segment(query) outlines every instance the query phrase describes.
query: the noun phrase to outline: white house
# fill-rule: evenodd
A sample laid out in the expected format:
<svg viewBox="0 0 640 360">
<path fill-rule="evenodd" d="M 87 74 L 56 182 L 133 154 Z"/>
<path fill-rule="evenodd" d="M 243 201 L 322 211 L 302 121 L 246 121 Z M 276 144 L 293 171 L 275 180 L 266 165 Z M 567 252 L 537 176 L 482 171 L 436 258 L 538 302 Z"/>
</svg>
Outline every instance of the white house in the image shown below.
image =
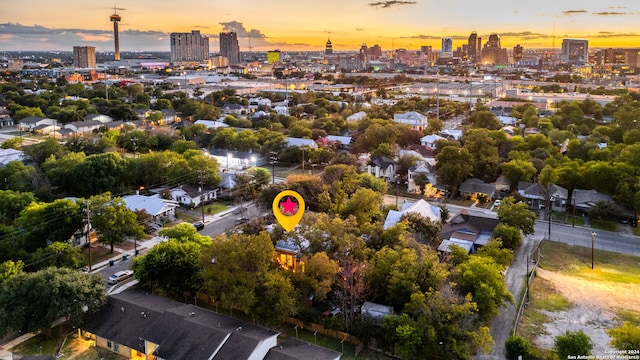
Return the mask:
<svg viewBox="0 0 640 360">
<path fill-rule="evenodd" d="M 436 142 L 442 140 L 447 140 L 447 139 L 441 136 L 436 134 L 431 134 L 433 135 L 427 135 L 423 137 L 420 139 L 421 145 L 427 146 L 433 149 L 434 148 L 436 147 Z"/>
<path fill-rule="evenodd" d="M 197 120 L 193 123 L 196 124 L 200 124 L 204 125 L 209 129 L 213 129 L 223 127 L 229 127 L 229 125 L 221 121 L 215 120 Z"/>
<path fill-rule="evenodd" d="M 367 117 L 368 116 L 366 112 L 362 111 L 361 111 L 351 115 L 346 118 L 347 122 L 353 122 L 361 120 Z"/>
<path fill-rule="evenodd" d="M 171 190 L 172 199 L 181 205 L 185 206 L 196 207 L 200 206 L 202 201 L 206 203 L 217 199 L 217 193 L 218 189 L 210 186 L 203 186 L 201 192 L 199 186 L 185 184 Z"/>
<path fill-rule="evenodd" d="M 404 215 L 411 213 L 415 213 L 423 217 L 431 219 L 434 222 L 441 222 L 441 208 L 430 204 L 422 199 L 413 203 L 405 201 L 400 211 L 390 210 L 387 215 L 383 228 L 386 229 L 396 225 Z"/>
<path fill-rule="evenodd" d="M 367 172 L 375 176 L 376 177 L 385 179 L 387 182 L 394 181 L 396 174 L 396 165 L 394 161 L 386 157 L 382 156 L 372 157 L 367 166 Z"/>
<path fill-rule="evenodd" d="M 413 130 L 422 131 L 427 125 L 427 117 L 424 115 L 414 111 L 410 111 L 412 112 L 408 112 L 400 114 L 394 114 L 393 121 L 399 123 L 404 124 L 410 126 Z"/>
<path fill-rule="evenodd" d="M 158 195 L 150 196 L 144 196 L 137 194 L 135 195 L 131 195 L 123 196 L 122 198 L 129 210 L 136 211 L 144 210 L 145 211 L 152 216 L 154 222 L 158 223 L 162 223 L 162 220 L 166 219 L 171 220 L 175 219 L 175 210 L 178 206 L 177 201 L 163 199 Z"/>
<path fill-rule="evenodd" d="M 18 150 L 10 148 L 8 149 L 0 149 L 0 167 L 4 167 L 8 164 L 13 161 L 20 161 L 24 160 L 24 155 L 23 151 Z"/>
<path fill-rule="evenodd" d="M 417 165 L 408 169 L 408 192 L 412 193 L 416 193 L 420 191 L 420 187 L 415 183 L 416 176 L 424 176 L 427 180 L 432 186 L 436 184 L 437 180 L 436 172 L 435 167 L 424 161 L 417 163 Z"/>
</svg>

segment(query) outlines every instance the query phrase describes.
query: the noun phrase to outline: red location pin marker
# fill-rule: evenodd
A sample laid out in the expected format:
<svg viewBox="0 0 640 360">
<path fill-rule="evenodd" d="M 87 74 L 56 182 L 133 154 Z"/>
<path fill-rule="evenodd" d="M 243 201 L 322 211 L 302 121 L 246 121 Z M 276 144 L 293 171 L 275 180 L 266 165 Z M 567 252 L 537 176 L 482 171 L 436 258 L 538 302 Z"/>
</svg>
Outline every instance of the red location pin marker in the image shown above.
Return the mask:
<svg viewBox="0 0 640 360">
<path fill-rule="evenodd" d="M 301 195 L 294 191 L 290 190 L 285 190 L 278 194 L 274 199 L 272 206 L 275 217 L 283 228 L 287 231 L 291 231 L 299 222 L 303 216 L 305 205 L 304 200 Z"/>
</svg>

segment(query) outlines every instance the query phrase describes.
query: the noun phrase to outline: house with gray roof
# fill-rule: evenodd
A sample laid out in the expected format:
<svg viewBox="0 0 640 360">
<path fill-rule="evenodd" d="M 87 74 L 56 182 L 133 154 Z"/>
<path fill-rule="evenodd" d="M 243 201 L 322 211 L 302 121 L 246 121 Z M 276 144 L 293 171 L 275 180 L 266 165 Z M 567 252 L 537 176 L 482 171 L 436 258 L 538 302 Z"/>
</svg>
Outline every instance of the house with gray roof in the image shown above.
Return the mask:
<svg viewBox="0 0 640 360">
<path fill-rule="evenodd" d="M 420 113 L 413 111 L 402 113 L 398 113 L 394 114 L 393 121 L 398 123 L 403 124 L 410 126 L 413 130 L 422 131 L 427 125 L 427 117 Z"/>
<path fill-rule="evenodd" d="M 493 231 L 499 222 L 497 214 L 463 209 L 457 214 L 450 218 L 438 235 L 442 242 L 438 248 L 438 252 L 447 253 L 451 251 L 450 246 L 454 244 L 462 247 L 471 253 L 475 252 L 480 247 L 485 245 L 492 237 Z"/>
<path fill-rule="evenodd" d="M 518 193 L 523 197 L 530 208 L 539 210 L 545 208 L 547 203 L 547 197 L 550 197 L 551 207 L 552 211 L 566 211 L 568 200 L 568 191 L 567 189 L 555 184 L 551 184 L 549 187 L 549 193 L 545 190 L 543 186 L 538 183 L 522 182 L 518 182 Z"/>
<path fill-rule="evenodd" d="M 198 360 L 276 360 L 283 359 L 300 360 L 305 359 L 328 360 L 339 360 L 342 354 L 310 344 L 292 343 L 285 341 L 278 344 L 278 332 L 189 304 L 182 303 L 155 295 L 139 291 L 127 291 L 114 295 L 110 295 L 105 306 L 99 311 L 86 317 L 79 329 L 79 335 L 94 341 L 96 347 L 109 350 L 127 359 Z"/>
<path fill-rule="evenodd" d="M 491 183 L 486 183 L 480 179 L 475 178 L 471 178 L 464 181 L 459 187 L 460 195 L 464 197 L 471 197 L 475 194 L 484 194 L 489 199 L 494 198 L 496 191 L 495 184 Z"/>
<path fill-rule="evenodd" d="M 415 202 L 404 201 L 399 211 L 391 210 L 388 213 L 383 226 L 385 230 L 397 224 L 404 215 L 408 215 L 410 213 L 414 213 L 429 219 L 434 222 L 441 222 L 441 213 L 442 209 L 438 206 L 432 205 L 423 199 L 421 199 Z"/>
<path fill-rule="evenodd" d="M 175 219 L 175 210 L 178 206 L 177 201 L 163 199 L 159 195 L 147 196 L 137 194 L 135 195 L 131 195 L 123 196 L 122 199 L 129 210 L 134 211 L 139 211 L 143 210 L 152 216 L 154 222 L 158 223 L 162 223 L 162 220 L 167 219 L 171 220 Z"/>
<path fill-rule="evenodd" d="M 615 203 L 611 195 L 600 193 L 595 190 L 574 189 L 572 195 L 572 202 L 574 205 L 576 211 L 581 212 L 587 213 L 594 206 L 599 202 L 604 202 Z"/>
<path fill-rule="evenodd" d="M 388 182 L 395 181 L 396 173 L 396 165 L 393 160 L 383 156 L 377 156 L 372 158 L 368 163 L 367 168 L 367 172 L 378 178 L 381 178 Z"/>
</svg>

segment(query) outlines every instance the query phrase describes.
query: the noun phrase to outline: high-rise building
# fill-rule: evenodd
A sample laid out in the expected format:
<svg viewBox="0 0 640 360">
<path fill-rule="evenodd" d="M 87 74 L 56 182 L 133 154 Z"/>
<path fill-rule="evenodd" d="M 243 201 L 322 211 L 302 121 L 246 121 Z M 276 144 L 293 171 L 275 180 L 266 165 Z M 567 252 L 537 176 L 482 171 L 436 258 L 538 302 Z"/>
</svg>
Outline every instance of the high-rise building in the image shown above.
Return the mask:
<svg viewBox="0 0 640 360">
<path fill-rule="evenodd" d="M 170 36 L 171 61 L 173 64 L 193 62 L 200 62 L 209 60 L 209 37 L 203 37 L 198 30 L 192 30 L 191 33 L 171 33 Z"/>
<path fill-rule="evenodd" d="M 482 50 L 481 57 L 482 55 L 482 63 L 488 65 L 507 65 L 508 61 L 507 50 L 502 48 L 501 49 L 500 37 L 496 34 L 491 34 L 488 41 L 485 44 Z"/>
<path fill-rule="evenodd" d="M 121 16 L 116 12 L 115 4 L 114 6 L 114 14 L 110 16 L 110 21 L 113 22 L 114 36 L 114 42 L 115 46 L 114 55 L 114 60 L 120 60 L 119 34 L 118 28 L 118 24 L 121 20 Z"/>
<path fill-rule="evenodd" d="M 382 51 L 381 47 L 377 44 L 367 50 L 369 50 L 368 56 L 369 55 L 370 60 L 377 60 L 381 58 L 382 56 Z"/>
<path fill-rule="evenodd" d="M 95 47 L 91 46 L 73 46 L 73 66 L 76 68 L 96 68 L 96 58 Z"/>
<path fill-rule="evenodd" d="M 280 50 L 273 50 L 267 52 L 267 62 L 270 63 L 278 63 L 282 62 L 282 54 Z"/>
<path fill-rule="evenodd" d="M 519 44 L 517 44 L 513 49 L 513 62 L 516 63 L 524 59 L 524 48 Z"/>
<path fill-rule="evenodd" d="M 220 54 L 228 59 L 229 65 L 233 65 L 241 63 L 240 55 L 240 51 L 236 32 L 230 31 L 232 32 L 222 32 L 219 34 L 220 50 Z"/>
<path fill-rule="evenodd" d="M 579 65 L 584 64 L 588 62 L 588 40 L 582 39 L 577 39 L 565 38 L 562 43 L 561 52 L 561 62 L 563 63 Z"/>
<path fill-rule="evenodd" d="M 467 51 L 468 59 L 471 62 L 476 62 L 478 45 L 477 47 L 478 39 L 476 31 L 472 32 L 468 39 L 467 47 Z"/>
<path fill-rule="evenodd" d="M 441 55 L 441 57 L 446 58 L 452 58 L 453 56 L 453 51 L 452 38 L 442 38 Z"/>
<path fill-rule="evenodd" d="M 325 55 L 332 55 L 333 53 L 333 49 L 332 44 L 330 40 L 331 39 L 328 39 L 325 46 Z"/>
</svg>

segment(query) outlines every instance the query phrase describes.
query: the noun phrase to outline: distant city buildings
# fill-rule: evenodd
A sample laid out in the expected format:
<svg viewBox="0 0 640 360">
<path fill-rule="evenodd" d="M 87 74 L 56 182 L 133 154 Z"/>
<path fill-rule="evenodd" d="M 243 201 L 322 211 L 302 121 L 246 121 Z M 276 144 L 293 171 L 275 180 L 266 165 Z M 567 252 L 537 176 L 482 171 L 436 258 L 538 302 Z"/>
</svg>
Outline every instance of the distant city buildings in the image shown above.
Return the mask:
<svg viewBox="0 0 640 360">
<path fill-rule="evenodd" d="M 579 65 L 586 64 L 588 61 L 588 40 L 582 39 L 577 39 L 565 38 L 562 43 L 561 52 L 561 62 L 566 64 Z"/>
<path fill-rule="evenodd" d="M 235 65 L 241 63 L 240 52 L 239 45 L 236 32 L 231 31 L 229 32 L 221 32 L 219 35 L 220 50 L 220 54 L 228 59 L 228 65 Z"/>
<path fill-rule="evenodd" d="M 327 39 L 327 41 L 325 45 L 325 55 L 332 55 L 333 53 L 333 49 L 332 44 L 330 40 L 331 39 Z"/>
<path fill-rule="evenodd" d="M 467 55 L 469 62 L 470 62 L 474 63 L 478 61 L 478 57 L 480 46 L 478 41 L 478 37 L 476 32 L 475 31 L 470 34 L 470 35 L 468 39 L 467 48 Z"/>
<path fill-rule="evenodd" d="M 490 34 L 489 39 L 482 49 L 482 63 L 486 65 L 508 65 L 507 51 L 501 47 L 500 39 L 497 34 Z"/>
<path fill-rule="evenodd" d="M 282 62 L 282 52 L 279 50 L 273 50 L 267 52 L 267 62 L 270 63 L 277 63 Z"/>
<path fill-rule="evenodd" d="M 96 68 L 96 58 L 95 47 L 91 46 L 73 46 L 73 66 L 76 68 Z"/>
<path fill-rule="evenodd" d="M 513 63 L 517 63 L 522 60 L 523 60 L 524 56 L 524 48 L 519 44 L 513 48 Z"/>
<path fill-rule="evenodd" d="M 198 63 L 209 60 L 209 37 L 203 37 L 198 30 L 192 30 L 191 33 L 170 33 L 171 63 L 175 65 L 186 65 L 190 63 Z"/>
<path fill-rule="evenodd" d="M 453 56 L 453 47 L 452 38 L 442 38 L 441 45 L 442 43 L 441 52 L 441 57 L 444 58 L 452 58 Z"/>
</svg>

